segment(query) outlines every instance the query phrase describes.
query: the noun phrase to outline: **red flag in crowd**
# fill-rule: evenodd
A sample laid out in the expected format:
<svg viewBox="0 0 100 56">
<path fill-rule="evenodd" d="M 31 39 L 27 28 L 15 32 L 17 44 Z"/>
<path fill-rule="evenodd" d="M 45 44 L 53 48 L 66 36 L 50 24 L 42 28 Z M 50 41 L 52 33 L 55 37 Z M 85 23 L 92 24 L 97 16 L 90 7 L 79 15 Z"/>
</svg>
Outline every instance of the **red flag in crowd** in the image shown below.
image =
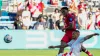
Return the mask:
<svg viewBox="0 0 100 56">
<path fill-rule="evenodd" d="M 44 5 L 41 0 L 40 4 L 39 2 L 37 8 L 38 8 L 40 12 L 42 12 L 45 6 Z"/>
</svg>

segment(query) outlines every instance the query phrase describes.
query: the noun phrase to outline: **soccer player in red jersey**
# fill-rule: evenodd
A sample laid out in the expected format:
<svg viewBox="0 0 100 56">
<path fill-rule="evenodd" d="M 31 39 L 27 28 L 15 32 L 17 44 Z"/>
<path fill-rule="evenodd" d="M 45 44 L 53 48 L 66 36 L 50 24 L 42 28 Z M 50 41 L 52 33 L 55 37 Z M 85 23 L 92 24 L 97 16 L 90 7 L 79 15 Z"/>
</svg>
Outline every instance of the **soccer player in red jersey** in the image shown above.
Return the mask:
<svg viewBox="0 0 100 56">
<path fill-rule="evenodd" d="M 61 13 L 64 17 L 64 25 L 65 25 L 63 29 L 61 30 L 65 32 L 65 34 L 61 40 L 61 45 L 64 45 L 72 40 L 72 31 L 73 33 L 76 29 L 76 23 L 75 19 L 76 17 L 74 13 L 70 13 L 68 7 L 65 7 L 61 8 Z M 86 53 L 87 54 L 89 55 L 87 56 L 92 56 L 92 55 L 87 49 L 82 46 L 82 51 Z M 58 48 L 60 48 L 59 51 L 58 56 L 64 52 L 64 48 L 60 47 Z M 67 54 L 67 53 L 66 52 L 66 54 Z"/>
</svg>

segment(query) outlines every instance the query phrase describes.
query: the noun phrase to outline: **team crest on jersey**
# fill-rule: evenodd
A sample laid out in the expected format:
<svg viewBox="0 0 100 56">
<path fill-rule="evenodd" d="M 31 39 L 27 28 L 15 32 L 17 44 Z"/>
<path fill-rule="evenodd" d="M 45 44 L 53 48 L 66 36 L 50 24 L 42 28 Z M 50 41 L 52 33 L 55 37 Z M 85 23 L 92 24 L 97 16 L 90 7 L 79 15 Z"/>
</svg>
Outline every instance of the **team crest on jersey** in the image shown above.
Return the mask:
<svg viewBox="0 0 100 56">
<path fill-rule="evenodd" d="M 69 22 L 72 22 L 74 20 L 71 18 L 70 17 Z"/>
</svg>

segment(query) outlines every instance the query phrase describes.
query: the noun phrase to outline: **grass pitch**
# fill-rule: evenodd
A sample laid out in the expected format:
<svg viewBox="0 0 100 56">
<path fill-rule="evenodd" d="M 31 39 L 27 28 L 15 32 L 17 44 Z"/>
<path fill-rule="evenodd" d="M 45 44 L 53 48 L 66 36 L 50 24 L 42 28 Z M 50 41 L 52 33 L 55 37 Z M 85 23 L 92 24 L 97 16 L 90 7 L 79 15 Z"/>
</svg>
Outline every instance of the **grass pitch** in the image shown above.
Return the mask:
<svg viewBox="0 0 100 56">
<path fill-rule="evenodd" d="M 0 50 L 0 56 L 56 56 L 57 52 L 58 54 L 58 49 L 48 49 L 46 50 Z M 93 54 L 95 55 L 93 56 L 100 56 L 100 49 L 89 49 L 89 51 Z M 81 55 L 82 56 L 88 56 L 86 54 L 82 52 Z M 70 50 L 66 50 L 64 51 L 68 51 Z"/>
</svg>

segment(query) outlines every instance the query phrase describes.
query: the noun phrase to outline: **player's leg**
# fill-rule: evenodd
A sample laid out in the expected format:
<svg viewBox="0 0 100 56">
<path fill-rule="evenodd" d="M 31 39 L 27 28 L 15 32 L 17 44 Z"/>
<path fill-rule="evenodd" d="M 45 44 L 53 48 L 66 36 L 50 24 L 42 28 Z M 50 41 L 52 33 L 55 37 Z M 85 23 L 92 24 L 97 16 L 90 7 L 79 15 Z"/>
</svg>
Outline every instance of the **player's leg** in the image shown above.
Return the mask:
<svg viewBox="0 0 100 56">
<path fill-rule="evenodd" d="M 60 47 L 59 50 L 58 54 L 63 53 L 64 52 L 64 48 L 66 47 Z M 62 41 L 61 40 L 61 44 L 62 46 L 66 45 L 66 42 Z"/>
<path fill-rule="evenodd" d="M 67 52 L 63 54 L 63 56 L 67 56 L 68 53 Z"/>
<path fill-rule="evenodd" d="M 72 56 L 68 53 L 65 55 L 63 56 Z"/>
<path fill-rule="evenodd" d="M 73 54 L 68 53 L 65 55 L 62 56 L 76 56 L 76 55 L 72 53 Z M 78 54 L 77 56 L 79 56 Z"/>
<path fill-rule="evenodd" d="M 87 54 L 89 56 L 93 56 L 82 44 L 81 46 L 81 50 Z"/>
<path fill-rule="evenodd" d="M 61 45 L 63 46 L 67 44 L 65 43 L 68 43 L 70 41 L 68 36 L 66 32 L 65 34 L 61 40 Z M 62 46 L 59 50 L 58 54 L 65 52 L 64 51 L 64 46 L 62 49 Z"/>
</svg>

